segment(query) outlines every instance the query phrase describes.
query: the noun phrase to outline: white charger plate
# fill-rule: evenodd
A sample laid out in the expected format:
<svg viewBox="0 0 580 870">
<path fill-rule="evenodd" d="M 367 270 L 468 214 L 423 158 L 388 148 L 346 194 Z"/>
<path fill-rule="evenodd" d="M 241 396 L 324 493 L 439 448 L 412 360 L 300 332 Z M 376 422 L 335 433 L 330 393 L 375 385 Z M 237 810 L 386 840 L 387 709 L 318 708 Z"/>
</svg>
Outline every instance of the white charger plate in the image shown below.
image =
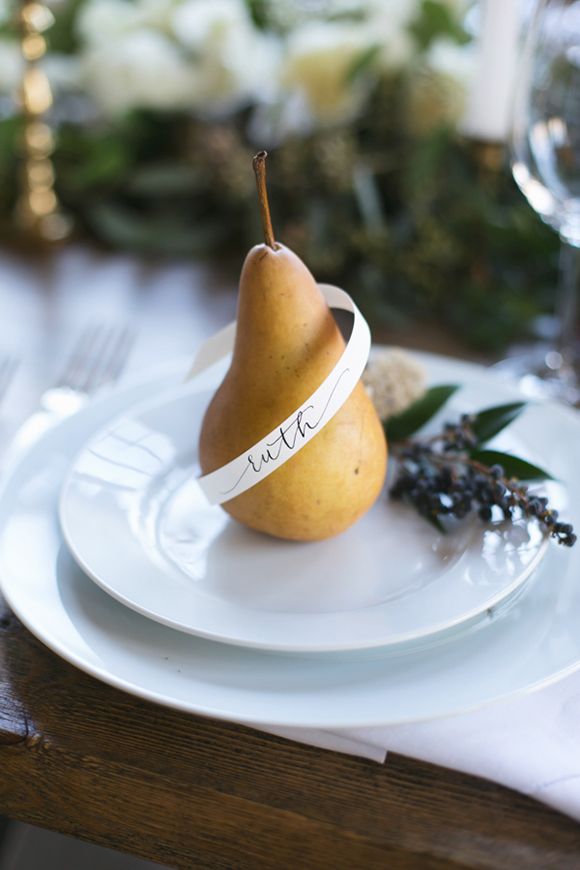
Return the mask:
<svg viewBox="0 0 580 870">
<path fill-rule="evenodd" d="M 448 534 L 440 534 L 409 508 L 390 501 L 384 492 L 372 510 L 348 532 L 327 541 L 304 544 L 283 541 L 250 531 L 232 520 L 219 506 L 209 506 L 198 484 L 197 442 L 205 408 L 224 372 L 219 371 L 197 378 L 108 425 L 82 448 L 63 487 L 60 509 L 61 527 L 70 550 L 82 569 L 115 598 L 140 613 L 173 628 L 221 642 L 281 652 L 336 652 L 426 643 L 457 628 L 472 625 L 515 594 L 537 566 L 546 549 L 546 541 L 535 523 L 497 524 L 487 528 L 477 519 Z M 468 380 L 455 401 L 458 408 L 491 405 L 497 400 L 493 381 L 471 389 Z M 436 380 L 448 382 L 455 379 L 455 363 L 446 363 Z M 510 433 L 513 450 L 529 453 L 529 449 Z"/>
<path fill-rule="evenodd" d="M 459 713 L 511 695 L 536 689 L 580 669 L 580 547 L 570 551 L 552 546 L 523 594 L 503 616 L 491 617 L 486 627 L 428 650 L 383 658 L 349 654 L 309 657 L 271 654 L 219 644 L 173 631 L 122 606 L 90 581 L 75 564 L 62 540 L 57 515 L 59 492 L 71 458 L 94 432 L 115 415 L 159 389 L 175 385 L 183 374 L 183 368 L 165 379 L 153 378 L 104 398 L 47 433 L 12 470 L 0 494 L 0 579 L 5 597 L 17 616 L 41 641 L 65 659 L 98 679 L 145 699 L 190 712 L 247 723 L 287 727 L 342 728 L 402 723 Z M 580 487 L 580 421 L 576 413 L 554 404 L 530 408 L 521 437 L 544 455 L 552 448 L 551 470 L 574 492 Z M 487 391 L 493 377 L 480 367 L 453 363 L 454 378 Z M 441 381 L 448 362 L 424 356 L 435 381 Z M 519 393 L 499 382 L 494 390 L 497 401 L 514 399 Z M 564 507 L 571 522 L 580 524 L 578 501 Z"/>
</svg>

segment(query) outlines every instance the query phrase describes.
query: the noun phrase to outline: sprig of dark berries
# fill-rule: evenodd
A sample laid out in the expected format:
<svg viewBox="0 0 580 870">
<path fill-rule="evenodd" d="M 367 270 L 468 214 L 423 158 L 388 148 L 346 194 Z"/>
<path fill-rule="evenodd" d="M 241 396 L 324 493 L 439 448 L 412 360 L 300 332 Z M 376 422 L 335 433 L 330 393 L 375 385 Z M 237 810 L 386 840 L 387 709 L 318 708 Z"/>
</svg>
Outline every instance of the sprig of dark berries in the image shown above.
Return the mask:
<svg viewBox="0 0 580 870">
<path fill-rule="evenodd" d="M 463 414 L 457 424 L 447 423 L 439 434 L 423 439 L 407 440 L 395 445 L 395 453 L 398 459 L 398 473 L 390 492 L 391 497 L 412 503 L 420 514 L 443 530 L 441 520 L 445 517 L 462 519 L 475 512 L 484 523 L 501 518 L 510 521 L 523 517 L 534 518 L 551 537 L 564 546 L 573 547 L 577 538 L 571 525 L 560 521 L 557 511 L 549 506 L 548 499 L 533 492 L 518 478 L 507 474 L 503 466 L 499 464 L 488 465 L 473 457 L 482 443 L 477 433 L 478 415 Z M 516 460 L 523 466 L 540 470 L 520 460 Z"/>
</svg>

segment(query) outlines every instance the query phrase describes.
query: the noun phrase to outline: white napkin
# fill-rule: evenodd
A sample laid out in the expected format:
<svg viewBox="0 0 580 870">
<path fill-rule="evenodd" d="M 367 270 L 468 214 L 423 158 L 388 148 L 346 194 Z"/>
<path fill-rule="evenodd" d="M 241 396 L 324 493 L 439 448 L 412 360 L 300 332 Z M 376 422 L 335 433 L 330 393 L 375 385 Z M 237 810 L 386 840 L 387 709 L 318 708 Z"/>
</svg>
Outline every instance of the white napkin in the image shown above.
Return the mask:
<svg viewBox="0 0 580 870">
<path fill-rule="evenodd" d="M 301 729 L 264 729 L 286 738 L 383 762 L 390 751 L 492 780 L 531 796 L 580 821 L 580 671 L 545 689 L 463 715 L 415 724 L 332 732 Z"/>
</svg>

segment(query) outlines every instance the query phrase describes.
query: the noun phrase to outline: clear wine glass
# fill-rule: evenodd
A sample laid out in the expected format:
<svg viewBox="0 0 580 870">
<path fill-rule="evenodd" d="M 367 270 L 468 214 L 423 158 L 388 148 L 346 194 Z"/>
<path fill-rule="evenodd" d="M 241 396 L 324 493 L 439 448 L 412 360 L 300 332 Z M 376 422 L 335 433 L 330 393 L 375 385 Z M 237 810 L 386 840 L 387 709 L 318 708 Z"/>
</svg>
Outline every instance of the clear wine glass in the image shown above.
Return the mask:
<svg viewBox="0 0 580 870">
<path fill-rule="evenodd" d="M 543 220 L 558 232 L 561 240 L 560 275 L 556 307 L 558 334 L 551 346 L 545 346 L 513 362 L 531 392 L 546 392 L 573 404 L 580 404 L 580 332 L 578 296 L 580 279 L 580 0 L 538 0 L 529 22 L 515 91 L 510 148 L 513 177 L 531 206 Z"/>
</svg>

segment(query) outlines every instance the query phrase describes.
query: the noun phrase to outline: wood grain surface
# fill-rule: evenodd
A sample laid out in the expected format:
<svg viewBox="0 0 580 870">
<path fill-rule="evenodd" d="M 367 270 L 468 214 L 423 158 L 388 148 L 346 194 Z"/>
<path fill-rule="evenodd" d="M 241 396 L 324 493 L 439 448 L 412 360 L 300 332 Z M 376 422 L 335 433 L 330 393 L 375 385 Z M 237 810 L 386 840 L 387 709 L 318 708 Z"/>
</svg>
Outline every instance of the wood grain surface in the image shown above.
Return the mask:
<svg viewBox="0 0 580 870">
<path fill-rule="evenodd" d="M 190 716 L 135 699 L 82 674 L 41 646 L 0 601 L 0 813 L 181 868 L 382 868 L 387 867 L 580 868 L 580 826 L 534 801 L 491 783 L 392 755 L 386 765 L 307 747 L 237 726 Z"/>
<path fill-rule="evenodd" d="M 399 868 L 477 867 L 482 868 L 580 868 L 580 826 L 538 803 L 492 783 L 392 755 L 386 765 L 307 747 L 241 727 L 190 716 L 139 701 L 82 674 L 45 649 L 25 630 L 0 599 L 0 814 L 35 824 L 181 868 Z M 200 339 L 232 317 L 235 297 L 200 267 L 181 265 L 147 268 L 124 256 L 107 257 L 87 249 L 71 249 L 51 261 L 35 262 L 10 254 L 0 258 L 0 350 L 18 352 L 23 364 L 0 422 L 0 436 L 8 438 L 12 427 L 33 409 L 39 395 L 62 364 L 63 357 L 82 327 L 95 320 L 130 321 L 139 331 L 133 368 L 193 350 Z M 408 341 L 437 349 L 423 334 Z"/>
</svg>

